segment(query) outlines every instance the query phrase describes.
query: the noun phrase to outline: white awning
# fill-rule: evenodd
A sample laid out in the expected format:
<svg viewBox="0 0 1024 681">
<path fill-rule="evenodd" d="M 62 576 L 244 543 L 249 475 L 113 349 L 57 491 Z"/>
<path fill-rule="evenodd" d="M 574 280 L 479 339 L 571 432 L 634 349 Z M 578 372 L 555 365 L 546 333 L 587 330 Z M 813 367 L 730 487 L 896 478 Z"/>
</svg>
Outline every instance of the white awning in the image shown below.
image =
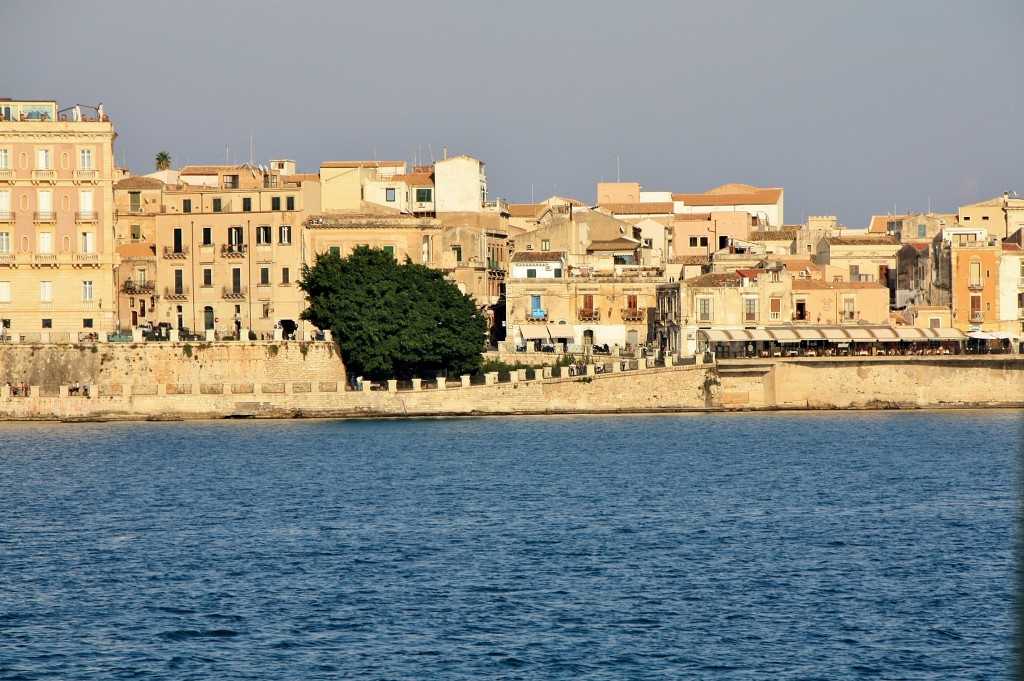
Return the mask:
<svg viewBox="0 0 1024 681">
<path fill-rule="evenodd" d="M 984 340 L 992 340 L 997 338 L 991 333 L 983 331 L 972 331 L 967 333 L 967 337 L 975 339 Z"/>
<path fill-rule="evenodd" d="M 517 340 L 521 336 L 524 340 L 551 339 L 570 339 L 575 338 L 575 332 L 573 326 L 569 325 L 545 324 L 528 324 L 517 326 L 514 336 Z"/>
</svg>

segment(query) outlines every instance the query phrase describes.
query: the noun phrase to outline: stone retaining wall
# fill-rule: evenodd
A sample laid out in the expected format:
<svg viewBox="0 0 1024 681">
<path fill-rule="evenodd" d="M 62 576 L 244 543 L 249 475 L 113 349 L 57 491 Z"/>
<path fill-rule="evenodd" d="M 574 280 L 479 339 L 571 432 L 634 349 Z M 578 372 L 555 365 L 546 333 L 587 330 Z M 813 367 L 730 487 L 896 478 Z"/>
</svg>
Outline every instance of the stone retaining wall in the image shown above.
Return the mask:
<svg viewBox="0 0 1024 681">
<path fill-rule="evenodd" d="M 499 382 L 493 373 L 484 385 L 469 385 L 469 380 L 411 381 L 411 389 L 399 390 L 395 381 L 387 389 L 350 391 L 341 361 L 332 343 L 259 343 L 227 342 L 201 347 L 167 343 L 91 349 L 50 346 L 0 347 L 0 375 L 16 383 L 21 375 L 58 379 L 44 387 L 34 382 L 30 397 L 15 397 L 6 386 L 0 387 L 0 420 L 43 419 L 189 419 L 239 417 L 336 417 L 601 413 L 747 409 L 904 408 L 992 406 L 1024 406 L 1024 360 L 1016 356 L 982 357 L 814 358 L 727 360 L 712 364 L 596 373 L 591 369 L 581 376 L 526 380 L 526 372 L 514 372 L 510 381 Z M 90 397 L 68 395 L 67 382 L 90 380 Z"/>
</svg>

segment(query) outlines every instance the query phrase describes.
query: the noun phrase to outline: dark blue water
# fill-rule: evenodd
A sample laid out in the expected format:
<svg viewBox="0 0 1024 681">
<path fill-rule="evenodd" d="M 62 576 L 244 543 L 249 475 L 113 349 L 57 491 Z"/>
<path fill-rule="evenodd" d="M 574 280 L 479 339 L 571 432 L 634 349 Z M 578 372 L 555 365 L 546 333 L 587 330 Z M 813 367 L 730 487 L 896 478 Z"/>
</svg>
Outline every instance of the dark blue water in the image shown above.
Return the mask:
<svg viewBox="0 0 1024 681">
<path fill-rule="evenodd" d="M 433 420 L 1 425 L 0 459 L 0 679 L 261 679 L 304 678 L 415 679 L 999 679 L 1011 675 L 1018 460 L 1022 443 L 1020 410 Z"/>
</svg>

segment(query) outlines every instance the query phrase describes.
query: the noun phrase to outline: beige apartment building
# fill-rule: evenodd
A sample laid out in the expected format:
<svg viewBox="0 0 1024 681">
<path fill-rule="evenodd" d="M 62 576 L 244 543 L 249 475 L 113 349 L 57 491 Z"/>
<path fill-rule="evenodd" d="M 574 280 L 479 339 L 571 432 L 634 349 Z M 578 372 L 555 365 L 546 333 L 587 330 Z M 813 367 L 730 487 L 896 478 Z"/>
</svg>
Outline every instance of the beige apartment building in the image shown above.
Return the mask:
<svg viewBox="0 0 1024 681">
<path fill-rule="evenodd" d="M 113 273 L 116 259 L 113 232 L 114 127 L 100 106 L 94 108 L 77 106 L 60 110 L 56 101 L 1 99 L 0 104 L 0 320 L 5 335 L 16 334 L 25 340 L 71 341 L 115 330 Z"/>
<path fill-rule="evenodd" d="M 961 226 L 969 228 L 984 228 L 987 234 L 999 239 L 1007 239 L 1024 228 L 1024 198 L 1017 197 L 1016 193 L 1004 192 L 1003 196 L 960 207 L 958 213 L 958 221 Z"/>
<path fill-rule="evenodd" d="M 293 161 L 272 161 L 269 167 L 244 164 L 236 166 L 192 166 L 181 169 L 180 184 L 164 188 L 162 209 L 155 217 L 155 253 L 158 281 L 152 300 L 158 322 L 195 334 L 210 337 L 241 337 L 273 338 L 277 329 L 287 336 L 303 337 L 310 330 L 298 317 L 305 308 L 304 295 L 296 285 L 303 261 L 301 227 L 305 202 L 318 200 L 318 178 L 295 173 Z"/>
</svg>

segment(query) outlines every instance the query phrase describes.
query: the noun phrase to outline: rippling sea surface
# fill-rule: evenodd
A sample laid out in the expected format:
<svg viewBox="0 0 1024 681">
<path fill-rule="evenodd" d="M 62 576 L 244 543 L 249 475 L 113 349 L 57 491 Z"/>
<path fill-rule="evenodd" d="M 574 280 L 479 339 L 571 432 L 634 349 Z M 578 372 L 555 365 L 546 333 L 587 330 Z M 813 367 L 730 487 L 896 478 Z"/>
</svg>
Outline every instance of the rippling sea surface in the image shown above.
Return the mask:
<svg viewBox="0 0 1024 681">
<path fill-rule="evenodd" d="M 1009 679 L 1013 668 L 1015 557 L 1022 411 L 978 411 L 708 414 L 503 419 L 72 424 L 0 424 L 0 679 L 260 679 L 307 678 L 412 679 Z"/>
</svg>

